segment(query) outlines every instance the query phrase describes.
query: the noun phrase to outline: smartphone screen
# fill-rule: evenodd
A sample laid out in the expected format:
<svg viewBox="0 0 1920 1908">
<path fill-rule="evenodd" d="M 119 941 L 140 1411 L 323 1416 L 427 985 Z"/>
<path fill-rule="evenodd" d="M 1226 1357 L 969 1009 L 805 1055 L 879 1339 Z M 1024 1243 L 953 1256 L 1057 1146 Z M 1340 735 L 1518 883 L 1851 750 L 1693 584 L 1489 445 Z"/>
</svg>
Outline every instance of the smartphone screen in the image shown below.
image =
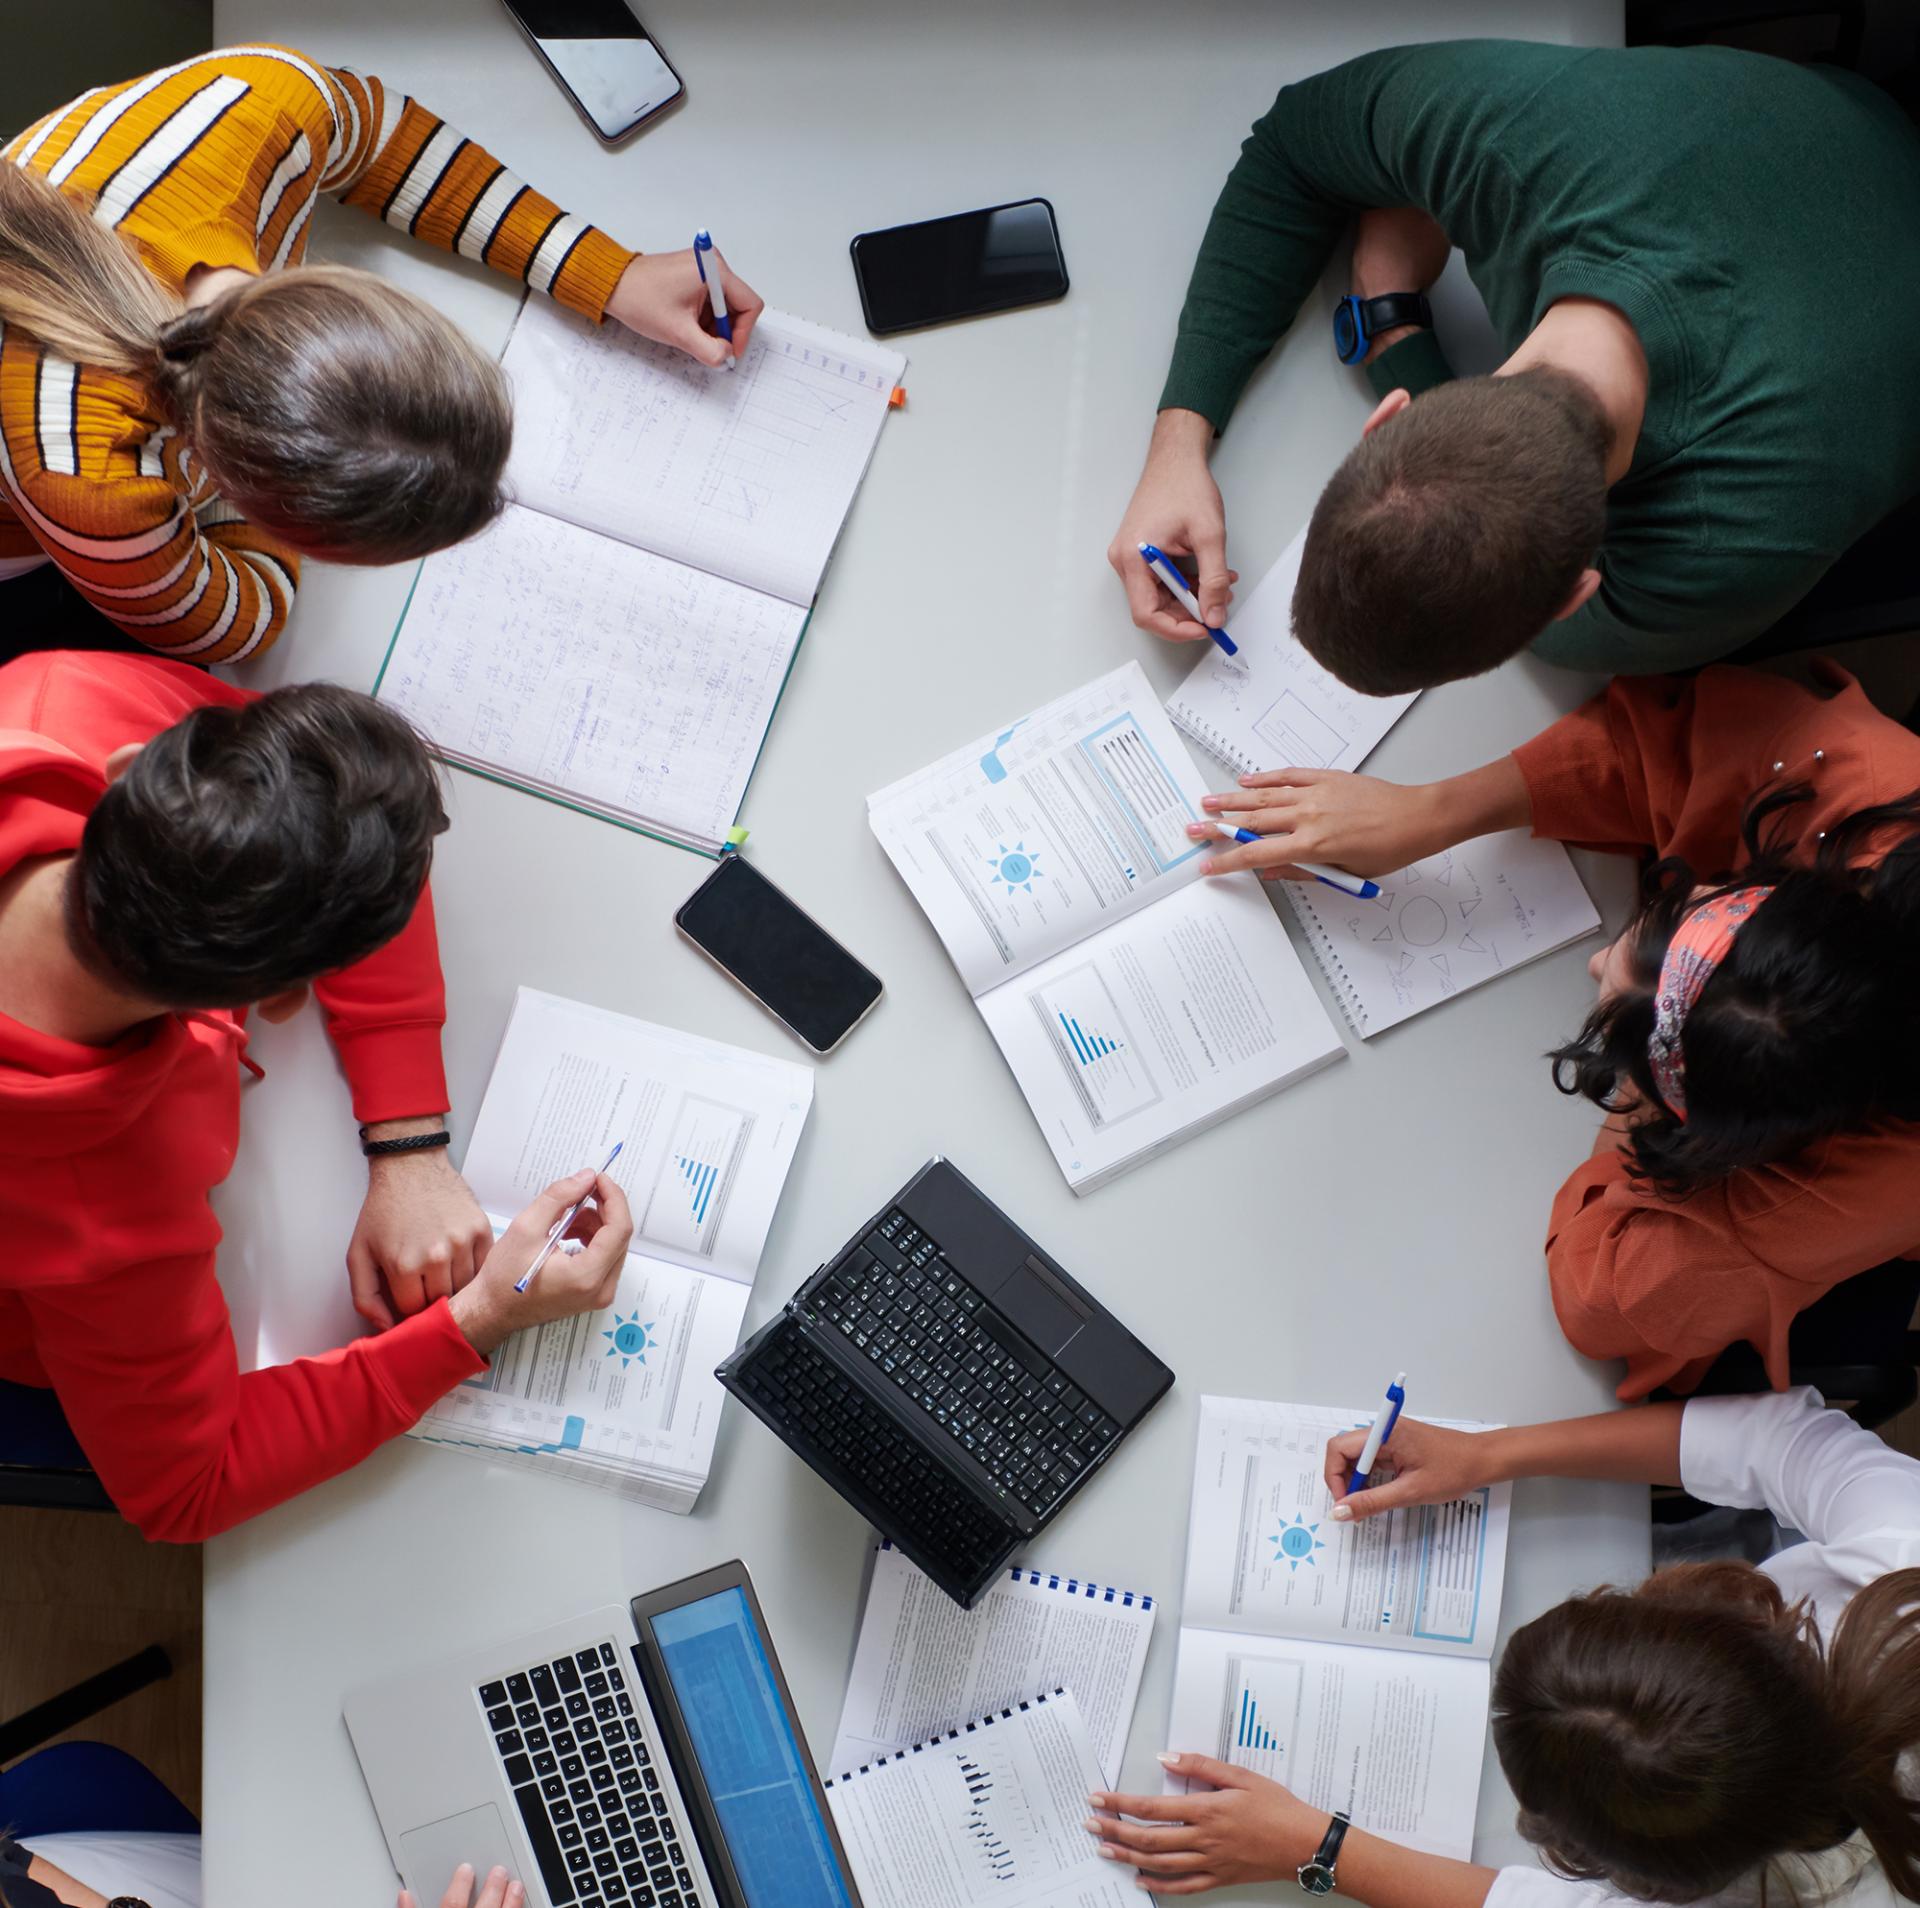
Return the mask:
<svg viewBox="0 0 1920 1908">
<path fill-rule="evenodd" d="M 1063 295 L 1069 286 L 1052 209 L 1045 199 L 1038 199 L 862 234 L 853 239 L 851 249 L 867 324 L 875 333 L 888 333 L 959 317 L 1018 308 Z"/>
<path fill-rule="evenodd" d="M 547 62 L 604 141 L 617 140 L 679 95 L 682 83 L 624 0 L 506 0 L 506 4 L 535 42 Z"/>
<path fill-rule="evenodd" d="M 879 999 L 882 984 L 778 888 L 737 855 L 728 855 L 675 916 L 678 927 L 701 949 L 818 1053 L 830 1052 Z"/>
</svg>

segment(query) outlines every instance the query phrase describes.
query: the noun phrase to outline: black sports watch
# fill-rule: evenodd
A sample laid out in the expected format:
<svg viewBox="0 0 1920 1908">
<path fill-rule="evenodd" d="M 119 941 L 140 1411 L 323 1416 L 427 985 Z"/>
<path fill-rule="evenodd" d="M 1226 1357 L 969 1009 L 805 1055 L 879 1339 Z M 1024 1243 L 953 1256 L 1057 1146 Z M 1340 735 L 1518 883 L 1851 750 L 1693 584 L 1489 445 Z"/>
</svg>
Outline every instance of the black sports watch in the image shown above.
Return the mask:
<svg viewBox="0 0 1920 1908">
<path fill-rule="evenodd" d="M 1429 300 L 1423 293 L 1409 292 L 1364 299 L 1350 294 L 1337 302 L 1333 322 L 1336 353 L 1341 363 L 1354 366 L 1364 360 L 1374 339 L 1394 328 L 1413 326 L 1432 329 L 1433 321 Z"/>
<path fill-rule="evenodd" d="M 1335 1811 L 1328 1829 L 1314 1855 L 1297 1869 L 1296 1875 L 1299 1887 L 1309 1895 L 1319 1896 L 1331 1893 L 1336 1885 L 1335 1868 L 1339 1851 L 1351 1820 L 1345 1812 Z"/>
</svg>

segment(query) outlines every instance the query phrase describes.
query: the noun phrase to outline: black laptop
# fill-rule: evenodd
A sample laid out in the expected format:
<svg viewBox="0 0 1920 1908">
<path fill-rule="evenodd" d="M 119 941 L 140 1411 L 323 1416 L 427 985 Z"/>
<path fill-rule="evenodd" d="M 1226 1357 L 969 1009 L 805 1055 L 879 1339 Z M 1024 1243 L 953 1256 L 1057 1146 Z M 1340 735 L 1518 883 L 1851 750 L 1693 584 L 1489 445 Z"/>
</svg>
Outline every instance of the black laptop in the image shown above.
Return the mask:
<svg viewBox="0 0 1920 1908">
<path fill-rule="evenodd" d="M 717 1368 L 720 1381 L 957 1602 L 971 1606 L 1018 1548 L 1035 1536 L 1086 1483 L 1173 1382 L 1174 1374 L 949 1162 L 931 1161 L 833 1260 L 815 1272 L 774 1319 Z"/>
</svg>

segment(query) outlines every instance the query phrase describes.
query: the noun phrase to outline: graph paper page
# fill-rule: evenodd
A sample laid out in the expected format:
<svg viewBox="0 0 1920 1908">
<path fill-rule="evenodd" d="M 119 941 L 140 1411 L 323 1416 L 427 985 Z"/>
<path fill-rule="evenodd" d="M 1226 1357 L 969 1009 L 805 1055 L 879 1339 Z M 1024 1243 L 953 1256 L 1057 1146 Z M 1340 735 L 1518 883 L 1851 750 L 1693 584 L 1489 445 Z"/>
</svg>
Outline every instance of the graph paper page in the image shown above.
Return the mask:
<svg viewBox="0 0 1920 1908">
<path fill-rule="evenodd" d="M 779 311 L 765 311 L 735 372 L 716 370 L 610 323 L 599 327 L 547 301 L 528 300 L 502 362 L 513 387 L 516 429 L 506 480 L 521 504 L 805 607 L 810 603 L 872 454 L 905 358 Z"/>
<path fill-rule="evenodd" d="M 526 988 L 520 988 L 465 1157 L 464 1174 L 484 1207 L 510 1216 L 553 1181 L 604 1161 L 617 1140 L 622 1149 L 608 1173 L 628 1195 L 635 1224 L 634 1250 L 746 1285 L 753 1280 L 810 1105 L 813 1087 L 812 1069 Z"/>
<path fill-rule="evenodd" d="M 1102 1859 L 1084 1827 L 1088 1791 L 1104 1787 L 1101 1772 L 1073 1695 L 1062 1692 L 961 1725 L 935 1741 L 827 1784 L 828 1800 L 867 1908 L 969 1908 L 990 1902 L 997 1908 L 1132 1908 L 1140 1897 L 1129 1876 Z"/>
<path fill-rule="evenodd" d="M 406 716 L 441 754 L 712 846 L 734 822 L 804 626 L 805 612 L 780 600 L 518 507 L 510 507 L 488 531 L 427 559 L 381 678 L 379 697 Z"/>
<path fill-rule="evenodd" d="M 1324 1474 L 1325 1445 L 1336 1433 L 1371 1424 L 1374 1412 L 1207 1396 L 1201 1401 L 1182 1620 L 1213 1628 L 1487 1659 L 1499 1621 L 1512 1486 L 1502 1483 L 1454 1501 L 1349 1523 L 1334 1522 Z M 1382 1463 L 1390 1470 L 1391 1440 Z"/>
</svg>

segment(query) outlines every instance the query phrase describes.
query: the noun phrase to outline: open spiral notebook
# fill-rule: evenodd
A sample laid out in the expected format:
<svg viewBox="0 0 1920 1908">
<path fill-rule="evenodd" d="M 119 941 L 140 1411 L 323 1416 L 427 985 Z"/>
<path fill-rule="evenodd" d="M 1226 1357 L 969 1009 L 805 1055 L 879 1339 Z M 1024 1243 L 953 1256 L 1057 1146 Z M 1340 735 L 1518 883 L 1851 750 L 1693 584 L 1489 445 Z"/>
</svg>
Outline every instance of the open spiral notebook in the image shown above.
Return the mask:
<svg viewBox="0 0 1920 1908">
<path fill-rule="evenodd" d="M 1378 878 L 1378 898 L 1361 900 L 1318 882 L 1277 883 L 1305 933 L 1308 947 L 1351 1027 L 1363 1039 L 1597 930 L 1601 921 L 1563 846 L 1518 830 L 1480 837 Z"/>
<path fill-rule="evenodd" d="M 1307 535 L 1304 528 L 1231 616 L 1229 626 L 1240 653 L 1231 659 L 1212 645 L 1166 705 L 1174 723 L 1209 752 L 1242 773 L 1281 768 L 1356 769 L 1417 697 L 1417 693 L 1373 698 L 1348 688 L 1304 651 L 1291 632 L 1291 605 Z"/>
</svg>

